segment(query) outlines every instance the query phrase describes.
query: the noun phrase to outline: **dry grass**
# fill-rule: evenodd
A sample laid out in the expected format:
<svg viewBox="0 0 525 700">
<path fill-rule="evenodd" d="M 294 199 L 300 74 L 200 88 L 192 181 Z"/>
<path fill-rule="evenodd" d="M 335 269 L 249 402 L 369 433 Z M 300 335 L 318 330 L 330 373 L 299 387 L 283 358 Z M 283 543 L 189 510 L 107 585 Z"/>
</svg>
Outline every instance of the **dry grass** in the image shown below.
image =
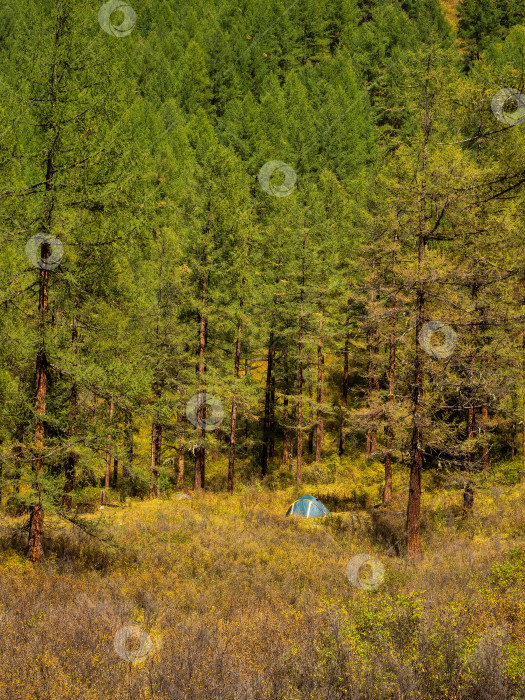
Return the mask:
<svg viewBox="0 0 525 700">
<path fill-rule="evenodd" d="M 387 515 L 379 509 L 358 510 L 359 502 L 344 504 L 357 509 L 320 522 L 282 517 L 295 489 L 271 492 L 252 487 L 230 498 L 216 493 L 185 500 L 133 502 L 131 507 L 106 508 L 102 517 L 116 544 L 110 547 L 51 521 L 46 540 L 47 563 L 34 568 L 24 560 L 21 535 L 12 536 L 13 518 L 4 520 L 0 564 L 0 697 L 11 700 L 48 699 L 247 699 L 350 698 L 354 700 L 413 699 L 504 700 L 525 698 L 525 553 L 521 540 L 525 531 L 524 488 L 509 486 L 477 492 L 474 515 L 465 521 L 460 514 L 460 491 L 435 491 L 424 498 L 426 558 L 418 565 L 406 562 L 401 541 L 397 557 L 391 542 L 398 540 L 404 500 L 402 493 Z M 350 557 L 361 552 L 373 553 L 385 564 L 386 578 L 376 591 L 352 588 L 344 571 Z M 136 625 L 149 635 L 154 646 L 143 662 L 127 663 L 114 651 L 113 638 L 121 626 Z M 310 487 L 310 491 L 331 493 L 336 502 L 349 486 Z"/>
</svg>

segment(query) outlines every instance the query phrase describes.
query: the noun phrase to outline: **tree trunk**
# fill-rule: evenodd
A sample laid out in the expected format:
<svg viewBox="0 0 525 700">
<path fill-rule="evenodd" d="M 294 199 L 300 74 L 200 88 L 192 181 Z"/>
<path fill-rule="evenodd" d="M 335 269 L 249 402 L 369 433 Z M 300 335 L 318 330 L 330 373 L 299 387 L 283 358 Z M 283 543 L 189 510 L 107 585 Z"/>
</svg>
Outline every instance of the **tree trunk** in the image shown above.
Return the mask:
<svg viewBox="0 0 525 700">
<path fill-rule="evenodd" d="M 30 506 L 30 515 L 28 545 L 28 557 L 33 563 L 43 559 L 43 537 L 44 515 L 38 478 L 44 471 L 44 462 L 43 455 L 45 439 L 44 418 L 46 414 L 47 386 L 47 371 L 48 363 L 45 351 L 45 335 L 48 307 L 48 276 L 47 261 L 51 252 L 49 243 L 45 241 L 41 247 L 41 262 L 39 286 L 39 311 L 41 326 L 41 346 L 36 359 L 36 381 L 35 408 L 36 420 L 34 438 L 36 457 L 33 467 L 35 476 L 34 489 L 37 493 L 38 501 Z M 56 149 L 59 142 L 60 131 L 55 121 L 55 112 L 57 101 L 57 77 L 58 67 L 56 61 L 52 68 L 49 80 L 49 93 L 52 110 L 43 126 L 49 133 L 51 144 L 46 153 L 45 195 L 43 202 L 43 214 L 42 219 L 48 232 L 52 229 L 54 206 L 53 196 Z M 61 13 L 57 18 L 55 34 L 55 46 L 57 50 L 61 42 L 65 18 Z"/>
<path fill-rule="evenodd" d="M 185 452 L 184 443 L 184 438 L 181 438 L 181 445 L 178 452 L 178 461 L 177 484 L 177 488 L 182 488 L 184 479 L 184 469 L 185 457 L 184 450 Z"/>
<path fill-rule="evenodd" d="M 396 344 L 395 340 L 397 323 L 396 269 L 396 252 L 395 247 L 392 254 L 392 298 L 389 343 L 389 368 L 388 373 L 389 389 L 389 393 L 387 417 L 387 425 L 385 430 L 386 438 L 385 473 L 385 479 L 382 502 L 384 506 L 392 501 L 392 445 L 394 436 L 392 411 L 395 400 L 395 380 L 396 358 Z M 393 238 L 395 246 L 398 240 L 398 234 L 395 230 Z"/>
<path fill-rule="evenodd" d="M 267 368 L 265 394 L 265 406 L 263 430 L 263 440 L 261 458 L 262 477 L 266 476 L 268 469 L 268 446 L 270 427 L 270 415 L 271 393 L 272 370 L 274 353 L 275 352 L 274 343 L 274 332 L 272 328 L 270 332 L 267 356 Z"/>
<path fill-rule="evenodd" d="M 106 463 L 105 478 L 105 482 L 104 486 L 107 491 L 110 486 L 111 457 L 111 442 L 112 438 L 111 434 L 112 430 L 112 423 L 114 408 L 114 402 L 111 400 L 109 410 L 109 427 L 107 439 Z"/>
<path fill-rule="evenodd" d="M 199 425 L 202 425 L 205 417 L 205 400 L 206 396 L 205 385 L 205 361 L 206 339 L 206 317 L 205 312 L 206 304 L 207 282 L 207 274 L 205 272 L 202 279 L 202 310 L 200 316 L 199 345 L 197 371 L 201 388 L 199 392 L 199 405 L 198 407 Z M 204 427 L 198 427 L 198 434 L 199 443 L 195 453 L 195 464 L 194 491 L 200 491 L 205 489 L 205 436 L 206 432 Z"/>
<path fill-rule="evenodd" d="M 420 286 L 417 296 L 416 325 L 416 352 L 414 374 L 411 450 L 410 455 L 410 471 L 409 494 L 407 512 L 407 546 L 410 557 L 419 557 L 422 553 L 422 547 L 420 533 L 421 507 L 421 480 L 423 456 L 422 447 L 423 434 L 422 427 L 423 376 L 423 365 L 422 350 L 418 342 L 418 337 L 423 324 L 424 292 Z"/>
<path fill-rule="evenodd" d="M 303 441 L 303 427 L 302 423 L 303 405 L 302 399 L 303 381 L 303 376 L 302 355 L 301 351 L 302 347 L 302 342 L 299 343 L 300 349 L 298 372 L 298 394 L 297 417 L 297 437 L 296 480 L 299 485 L 302 483 L 302 463 Z M 300 338 L 302 338 L 302 318 L 299 326 L 301 327 Z"/>
<path fill-rule="evenodd" d="M 204 444 L 205 436 L 205 431 L 203 428 L 199 428 L 197 434 L 199 441 L 198 445 L 194 452 L 195 458 L 195 466 L 194 491 L 202 491 L 205 487 L 205 448 Z M 199 392 L 199 415 L 204 419 L 204 412 L 205 392 Z"/>
<path fill-rule="evenodd" d="M 282 460 L 282 465 L 287 466 L 289 462 L 289 450 L 290 436 L 288 423 L 289 419 L 289 395 L 290 391 L 289 382 L 289 376 L 288 353 L 286 346 L 283 351 L 283 420 L 283 437 Z"/>
<path fill-rule="evenodd" d="M 30 506 L 30 516 L 28 546 L 28 558 L 33 562 L 40 561 L 43 557 L 43 535 L 44 513 L 41 501 L 40 485 L 38 479 L 44 469 L 44 461 L 43 457 L 45 434 L 44 418 L 46 414 L 47 384 L 47 357 L 43 347 L 38 353 L 36 363 L 36 381 L 35 404 L 36 421 L 34 439 L 36 457 L 33 468 L 35 477 L 34 488 L 37 494 L 38 502 Z M 44 263 L 40 272 L 39 307 L 42 323 L 42 334 L 44 332 L 48 307 L 48 272 L 44 265 L 50 253 L 49 245 L 45 242 L 42 246 L 41 256 Z"/>
<path fill-rule="evenodd" d="M 303 391 L 303 310 L 304 294 L 305 272 L 305 253 L 306 233 L 303 233 L 302 279 L 301 280 L 300 305 L 299 328 L 298 351 L 298 393 L 297 416 L 297 439 L 296 480 L 299 485 L 302 483 L 302 464 L 303 442 L 303 427 L 302 423 L 303 413 L 303 399 L 302 395 Z"/>
<path fill-rule="evenodd" d="M 467 430 L 467 435 L 468 439 L 473 439 L 475 432 L 475 413 L 474 408 L 473 401 L 471 398 L 469 401 L 468 413 Z"/>
<path fill-rule="evenodd" d="M 64 493 L 62 501 L 64 509 L 70 510 L 72 506 L 72 500 L 71 493 L 75 487 L 76 467 L 78 456 L 74 448 L 71 448 L 66 456 Z M 76 433 L 77 405 L 78 405 L 78 387 L 76 381 L 73 381 L 71 388 L 70 399 L 70 413 L 69 418 L 70 422 L 69 435 L 70 440 L 73 440 Z M 78 328 L 78 319 L 75 313 L 73 320 L 72 327 L 72 350 L 73 356 L 76 356 L 77 350 Z M 77 297 L 76 306 L 78 307 L 79 301 Z"/>
<path fill-rule="evenodd" d="M 412 408 L 412 431 L 411 444 L 409 493 L 407 511 L 407 548 L 410 558 L 419 558 L 422 554 L 422 547 L 420 531 L 421 515 L 421 481 L 423 458 L 423 404 L 424 352 L 419 343 L 419 335 L 423 325 L 425 297 L 424 276 L 423 271 L 425 254 L 427 217 L 426 210 L 427 202 L 426 177 L 428 154 L 428 142 L 431 126 L 431 113 L 429 104 L 428 83 L 428 74 L 430 70 L 430 56 L 427 62 L 427 80 L 425 86 L 424 140 L 422 156 L 422 178 L 420 190 L 420 199 L 418 237 L 418 280 L 416 300 L 415 357 Z"/>
<path fill-rule="evenodd" d="M 522 425 L 522 456 L 521 469 L 518 474 L 518 482 L 521 483 L 522 478 L 525 471 L 525 329 L 522 335 L 522 381 L 523 403 L 523 409 L 522 416 L 523 420 Z"/>
<path fill-rule="evenodd" d="M 316 462 L 319 463 L 321 459 L 321 453 L 324 436 L 324 422 L 322 406 L 324 399 L 324 356 L 322 351 L 323 339 L 322 335 L 323 321 L 323 307 L 321 307 L 321 311 L 319 335 L 317 353 L 317 367 L 318 371 L 317 382 L 317 413 L 316 417 L 317 421 L 316 448 Z"/>
<path fill-rule="evenodd" d="M 215 443 L 214 441 L 213 462 L 217 462 L 219 458 L 219 450 L 220 434 L 218 426 L 214 431 Z"/>
<path fill-rule="evenodd" d="M 313 454 L 314 434 L 314 417 L 313 394 L 313 389 L 312 382 L 308 381 L 309 413 L 309 425 L 310 423 L 308 434 L 308 454 Z"/>
<path fill-rule="evenodd" d="M 15 445 L 13 448 L 14 457 L 15 485 L 15 490 L 18 495 L 20 492 L 20 485 L 22 473 L 22 460 L 23 450 L 21 445 Z M 17 436 L 17 439 L 21 441 L 23 438 L 23 436 Z"/>
<path fill-rule="evenodd" d="M 235 397 L 232 402 L 231 428 L 230 433 L 230 447 L 229 452 L 228 475 L 228 492 L 231 496 L 233 494 L 234 482 L 235 456 L 236 422 L 237 424 L 237 403 Z"/>
<path fill-rule="evenodd" d="M 178 457 L 177 474 L 177 488 L 182 488 L 183 484 L 184 477 L 185 457 L 185 437 L 181 430 L 179 437 Z M 181 413 L 177 413 L 177 422 L 181 425 L 183 422 L 183 417 Z"/>
<path fill-rule="evenodd" d="M 374 358 L 377 351 L 376 344 L 377 329 L 374 317 L 374 306 L 376 294 L 373 288 L 370 293 L 370 302 L 369 325 L 367 332 L 368 372 L 367 402 L 368 402 L 369 413 L 368 417 L 369 425 L 367 432 L 366 451 L 366 456 L 369 457 L 376 453 L 377 443 L 377 432 L 375 424 L 376 414 L 374 407 L 374 390 L 379 388 L 378 378 L 374 375 L 376 370 L 375 365 Z"/>
<path fill-rule="evenodd" d="M 155 413 L 152 423 L 151 447 L 150 468 L 150 487 L 149 494 L 150 498 L 159 497 L 159 487 L 158 482 L 160 474 L 161 455 L 162 443 L 162 427 L 158 421 L 158 417 Z M 156 383 L 155 386 L 155 392 L 158 396 L 158 388 Z"/>
<path fill-rule="evenodd" d="M 44 557 L 43 542 L 44 512 L 42 506 L 39 502 L 38 504 L 32 505 L 30 511 L 29 534 L 29 548 L 28 557 L 31 562 L 38 562 Z"/>
<path fill-rule="evenodd" d="M 484 443 L 482 449 L 482 464 L 485 474 L 489 471 L 489 452 L 488 445 L 486 441 L 486 436 L 488 428 L 488 397 L 485 395 L 482 407 L 481 426 L 481 430 L 484 436 Z M 480 324 L 482 331 L 486 326 L 486 308 L 484 304 L 480 309 Z M 480 354 L 481 371 L 483 374 L 484 365 L 487 363 L 484 354 Z M 478 325 L 475 326 L 476 332 L 476 339 L 477 337 L 477 331 Z M 476 295 L 476 301 L 477 299 L 477 288 L 475 289 Z"/>
<path fill-rule="evenodd" d="M 484 442 L 482 452 L 482 463 L 484 472 L 487 473 L 489 469 L 489 454 L 488 445 Z M 488 409 L 486 403 L 482 407 L 482 430 L 486 435 L 488 423 Z"/>
<path fill-rule="evenodd" d="M 126 412 L 125 437 L 126 447 L 126 465 L 123 466 L 123 477 L 128 478 L 131 476 L 133 467 L 133 417 L 131 411 Z"/>
<path fill-rule="evenodd" d="M 284 395 L 283 402 L 283 439 L 282 462 L 283 465 L 287 465 L 289 457 L 289 434 L 287 425 L 288 421 L 288 397 Z"/>
<path fill-rule="evenodd" d="M 234 485 L 235 457 L 236 434 L 237 416 L 237 395 L 235 389 L 232 400 L 232 410 L 230 432 L 229 461 L 228 462 L 228 493 L 232 496 Z M 237 383 L 240 373 L 241 336 L 242 330 L 242 319 L 239 317 L 237 332 L 237 337 L 235 350 L 234 367 L 234 374 Z M 245 302 L 241 297 L 240 304 L 241 311 Z M 244 277 L 241 284 L 245 285 L 245 279 Z"/>
<path fill-rule="evenodd" d="M 65 477 L 64 494 L 62 499 L 63 507 L 69 511 L 72 506 L 72 500 L 71 493 L 75 487 L 76 469 L 78 458 L 76 451 L 72 447 L 67 454 L 65 466 Z M 71 425 L 69 433 L 70 439 L 73 439 L 76 429 L 75 425 L 76 421 L 78 397 L 78 389 L 75 381 L 71 387 L 70 408 L 70 423 Z"/>
<path fill-rule="evenodd" d="M 271 382 L 270 410 L 270 425 L 269 436 L 268 453 L 269 459 L 273 459 L 275 452 L 275 387 L 276 383 L 275 376 L 273 374 Z"/>
<path fill-rule="evenodd" d="M 471 513 L 473 509 L 474 497 L 474 493 L 470 482 L 467 482 L 464 487 L 463 500 L 463 512 L 465 517 L 468 517 Z"/>
<path fill-rule="evenodd" d="M 371 342 L 372 330 L 370 326 L 367 330 L 367 350 L 368 358 L 367 381 L 367 402 L 369 413 L 371 409 L 372 393 L 372 346 Z M 365 457 L 370 457 L 372 450 L 372 429 L 368 426 L 366 437 Z"/>
<path fill-rule="evenodd" d="M 339 446 L 339 455 L 342 456 L 344 454 L 346 438 L 345 434 L 346 422 L 346 414 L 348 399 L 349 369 L 349 316 L 347 316 L 345 325 L 346 331 L 345 337 L 344 354 L 343 380 L 342 391 L 342 401 L 341 424 Z"/>
<path fill-rule="evenodd" d="M 479 350 L 478 345 L 478 324 L 476 319 L 472 325 L 471 334 L 473 352 L 470 364 L 469 397 L 467 420 L 467 438 L 472 441 L 475 436 L 476 419 L 474 406 L 475 402 L 474 389 L 472 385 L 475 381 L 476 373 L 476 364 Z M 475 282 L 471 286 L 471 297 L 477 312 L 477 296 L 478 292 L 477 285 Z M 469 461 L 472 463 L 477 459 L 474 451 L 469 454 Z"/>
<path fill-rule="evenodd" d="M 392 443 L 394 435 L 391 412 L 395 399 L 395 360 L 396 358 L 395 333 L 392 327 L 389 342 L 389 412 L 387 420 L 386 434 L 385 479 L 382 503 L 386 505 L 391 502 L 392 498 Z"/>
</svg>

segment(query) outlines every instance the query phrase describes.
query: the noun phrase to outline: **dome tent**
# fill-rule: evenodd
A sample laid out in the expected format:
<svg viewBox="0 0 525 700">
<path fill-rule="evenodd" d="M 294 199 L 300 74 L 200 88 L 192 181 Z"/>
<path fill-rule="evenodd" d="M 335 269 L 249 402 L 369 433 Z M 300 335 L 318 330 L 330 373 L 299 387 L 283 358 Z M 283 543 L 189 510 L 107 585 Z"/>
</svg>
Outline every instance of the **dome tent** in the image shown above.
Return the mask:
<svg viewBox="0 0 525 700">
<path fill-rule="evenodd" d="M 303 495 L 292 504 L 286 513 L 286 517 L 293 515 L 310 518 L 331 516 L 332 515 L 324 505 L 316 498 L 310 495 Z"/>
</svg>

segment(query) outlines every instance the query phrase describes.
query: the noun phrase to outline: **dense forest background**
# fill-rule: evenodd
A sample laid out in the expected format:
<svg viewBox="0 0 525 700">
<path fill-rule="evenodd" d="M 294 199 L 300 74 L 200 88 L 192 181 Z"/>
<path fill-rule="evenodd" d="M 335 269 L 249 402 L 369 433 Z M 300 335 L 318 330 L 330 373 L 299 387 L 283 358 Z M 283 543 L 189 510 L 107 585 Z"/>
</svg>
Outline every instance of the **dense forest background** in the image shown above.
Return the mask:
<svg viewBox="0 0 525 700">
<path fill-rule="evenodd" d="M 525 0 L 128 0 L 26 0 L 3 0 L 0 14 L 0 700 L 525 700 L 525 164 Z M 331 517 L 286 517 L 290 505 L 306 493 L 324 503 Z"/>
<path fill-rule="evenodd" d="M 0 280 L 0 422 L 2 507 L 12 514 L 29 513 L 30 558 L 40 559 L 44 513 L 72 513 L 89 502 L 162 495 L 178 487 L 231 491 L 260 477 L 271 489 L 295 483 L 331 483 L 349 459 L 361 455 L 384 464 L 383 504 L 392 498 L 392 473 L 401 468 L 408 478 L 407 545 L 412 555 L 422 552 L 419 531 L 422 471 L 432 470 L 437 480 L 486 471 L 505 458 L 510 480 L 520 481 L 525 440 L 525 281 L 522 184 L 525 180 L 524 91 L 525 2 L 464 0 L 441 8 L 437 0 L 340 0 L 280 2 L 109 2 L 102 9 L 82 0 L 28 0 L 24 7 L 7 0 L 0 11 Z"/>
</svg>

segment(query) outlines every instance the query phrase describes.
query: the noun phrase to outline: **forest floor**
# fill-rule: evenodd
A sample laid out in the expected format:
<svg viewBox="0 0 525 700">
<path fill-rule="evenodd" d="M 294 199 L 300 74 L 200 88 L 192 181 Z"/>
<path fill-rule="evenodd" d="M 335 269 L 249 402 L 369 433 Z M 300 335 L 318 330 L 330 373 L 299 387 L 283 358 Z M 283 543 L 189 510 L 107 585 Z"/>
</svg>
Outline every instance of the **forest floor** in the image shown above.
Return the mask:
<svg viewBox="0 0 525 700">
<path fill-rule="evenodd" d="M 59 520 L 47 518 L 45 564 L 33 566 L 24 558 L 24 538 L 12 530 L 25 520 L 4 517 L 1 523 L 0 586 L 0 699 L 212 698 L 329 698 L 376 699 L 392 698 L 525 699 L 525 485 L 504 484 L 496 472 L 476 480 L 473 513 L 463 516 L 461 482 L 457 478 L 439 482 L 424 474 L 423 522 L 424 558 L 415 564 L 405 558 L 402 546 L 407 476 L 398 467 L 395 484 L 398 494 L 388 510 L 378 507 L 380 464 L 361 469 L 361 481 L 336 479 L 336 483 L 272 490 L 256 485 L 241 488 L 231 497 L 218 493 L 114 504 L 85 518 L 99 523 L 104 543 Z M 345 569 L 353 555 L 371 553 L 384 567 L 384 577 L 372 591 L 350 582 Z M 317 494 L 334 513 L 333 518 L 311 520 L 284 517 L 287 507 L 301 493 Z M 364 580 L 371 571 L 364 566 Z"/>
</svg>

